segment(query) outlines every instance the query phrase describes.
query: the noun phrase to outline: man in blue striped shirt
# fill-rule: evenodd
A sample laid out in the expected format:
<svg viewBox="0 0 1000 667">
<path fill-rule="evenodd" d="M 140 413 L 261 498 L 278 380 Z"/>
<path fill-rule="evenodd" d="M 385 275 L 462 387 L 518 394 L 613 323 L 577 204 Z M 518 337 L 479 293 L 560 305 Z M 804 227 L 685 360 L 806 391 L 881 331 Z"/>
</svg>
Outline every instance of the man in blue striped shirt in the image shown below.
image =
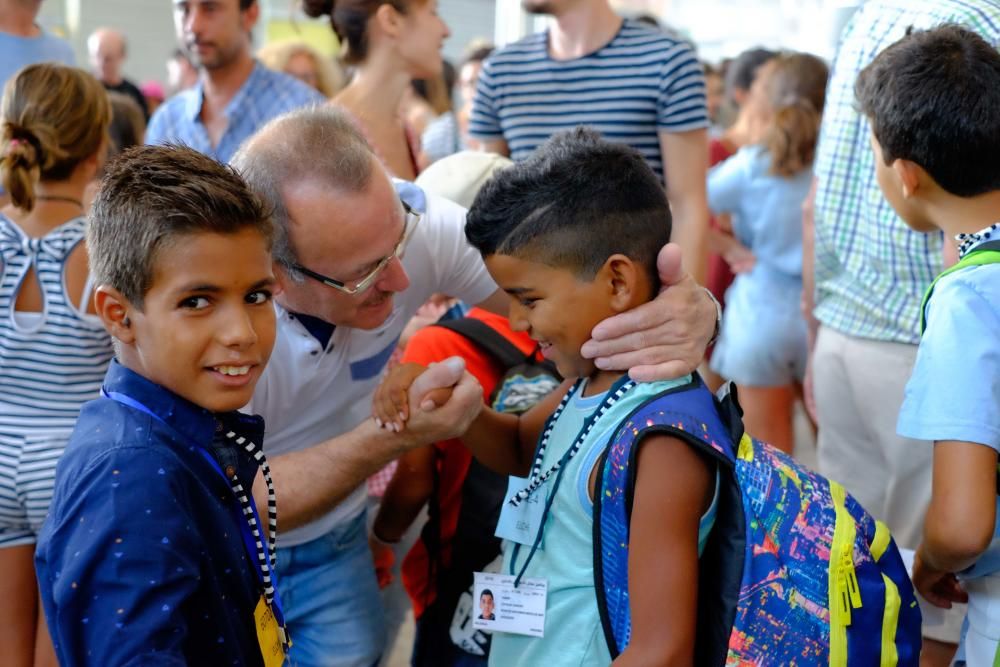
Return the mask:
<svg viewBox="0 0 1000 667">
<path fill-rule="evenodd" d="M 260 8 L 257 0 L 174 0 L 174 18 L 179 40 L 200 69 L 201 77 L 197 86 L 176 95 L 160 107 L 150 120 L 145 140 L 151 144 L 171 142 L 185 145 L 227 163 L 241 143 L 274 117 L 304 106 L 321 103 L 326 99 L 308 86 L 285 74 L 268 70 L 252 57 L 250 33 L 259 16 Z"/>
<path fill-rule="evenodd" d="M 619 17 L 605 0 L 522 0 L 526 12 L 550 15 L 556 18 L 552 28 L 497 51 L 485 62 L 477 87 L 470 122 L 470 134 L 480 148 L 522 160 L 554 133 L 581 125 L 591 126 L 607 139 L 624 142 L 638 149 L 665 183 L 673 212 L 677 238 L 684 250 L 684 264 L 696 278 L 702 276 L 707 209 L 704 191 L 707 165 L 707 117 L 703 71 L 690 45 L 639 23 Z"/>
</svg>

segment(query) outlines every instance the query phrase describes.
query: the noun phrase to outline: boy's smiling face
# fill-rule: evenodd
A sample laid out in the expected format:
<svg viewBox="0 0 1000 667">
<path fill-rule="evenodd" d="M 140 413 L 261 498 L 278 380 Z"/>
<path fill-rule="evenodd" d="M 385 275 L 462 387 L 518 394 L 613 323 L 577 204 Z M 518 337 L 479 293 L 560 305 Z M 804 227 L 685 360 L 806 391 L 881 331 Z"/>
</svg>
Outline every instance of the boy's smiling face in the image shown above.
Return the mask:
<svg viewBox="0 0 1000 667">
<path fill-rule="evenodd" d="M 604 319 L 617 313 L 610 303 L 611 295 L 599 276 L 592 281 L 581 279 L 570 268 L 558 268 L 514 256 L 495 254 L 484 258 L 488 271 L 497 283 L 511 298 L 509 317 L 513 331 L 524 331 L 541 345 L 542 354 L 555 363 L 561 375 L 565 377 L 589 377 L 596 369 L 592 360 L 584 358 L 580 353 L 581 347 L 590 337 L 594 326 Z"/>
<path fill-rule="evenodd" d="M 235 410 L 248 403 L 272 350 L 275 338 L 276 318 L 272 300 L 275 283 L 270 252 L 265 239 L 254 229 L 248 228 L 232 234 L 194 233 L 175 238 L 157 252 L 151 288 L 146 292 L 142 309 L 126 304 L 129 326 L 116 328 L 115 334 L 121 343 L 121 362 L 129 368 L 197 405 L 216 412 Z"/>
</svg>

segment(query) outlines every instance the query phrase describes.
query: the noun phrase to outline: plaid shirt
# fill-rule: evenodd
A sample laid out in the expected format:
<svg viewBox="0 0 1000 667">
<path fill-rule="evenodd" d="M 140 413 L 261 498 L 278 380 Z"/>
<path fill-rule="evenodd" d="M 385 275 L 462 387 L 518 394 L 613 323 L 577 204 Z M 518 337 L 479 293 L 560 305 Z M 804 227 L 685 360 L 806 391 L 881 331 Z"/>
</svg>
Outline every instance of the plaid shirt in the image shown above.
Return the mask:
<svg viewBox="0 0 1000 667">
<path fill-rule="evenodd" d="M 947 22 L 965 25 L 1000 46 L 1000 4 L 995 0 L 870 0 L 857 10 L 843 33 L 830 80 L 815 168 L 818 185 L 815 206 L 815 241 L 816 317 L 821 323 L 846 334 L 862 338 L 916 344 L 919 340 L 919 315 L 921 298 L 935 276 L 942 270 L 943 235 L 918 233 L 909 229 L 882 196 L 876 180 L 867 120 L 856 110 L 854 86 L 858 74 L 882 50 L 902 37 L 910 26 L 922 30 Z"/>
<path fill-rule="evenodd" d="M 302 107 L 324 103 L 326 99 L 318 92 L 290 76 L 269 70 L 260 63 L 255 61 L 255 66 L 247 80 L 234 96 L 224 111 L 229 123 L 217 146 L 213 147 L 200 117 L 203 100 L 203 89 L 201 81 L 191 89 L 178 93 L 156 110 L 150 121 L 146 136 L 147 144 L 176 143 L 183 144 L 223 162 L 228 162 L 242 143 L 270 120 L 282 114 Z"/>
</svg>

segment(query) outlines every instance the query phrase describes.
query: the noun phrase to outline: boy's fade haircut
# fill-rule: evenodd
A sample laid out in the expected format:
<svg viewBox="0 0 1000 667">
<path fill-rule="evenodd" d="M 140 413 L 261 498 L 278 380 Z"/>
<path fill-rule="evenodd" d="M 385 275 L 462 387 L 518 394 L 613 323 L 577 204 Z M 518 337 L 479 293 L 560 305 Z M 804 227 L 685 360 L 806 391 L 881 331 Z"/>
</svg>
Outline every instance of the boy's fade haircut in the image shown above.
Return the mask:
<svg viewBox="0 0 1000 667">
<path fill-rule="evenodd" d="M 514 256 L 552 266 L 568 268 L 584 279 L 591 280 L 610 256 L 621 253 L 645 267 L 654 286 L 660 286 L 655 263 L 660 249 L 670 240 L 671 215 L 663 184 L 636 150 L 626 145 L 607 141 L 591 129 L 577 128 L 555 134 L 524 161 L 498 171 L 479 191 L 468 213 L 465 231 L 468 241 L 485 257 L 496 254 Z"/>
<path fill-rule="evenodd" d="M 234 169 L 190 148 L 173 145 L 157 146 L 138 146 L 125 151 L 109 164 L 89 217 L 86 237 L 90 266 L 96 284 L 109 286 L 117 290 L 135 307 L 142 309 L 145 296 L 152 286 L 156 259 L 161 250 L 188 235 L 202 233 L 229 234 L 253 228 L 265 239 L 269 252 L 272 244 L 273 229 L 269 212 Z"/>
<path fill-rule="evenodd" d="M 874 135 L 881 146 L 886 165 L 898 159 L 908 160 L 920 166 L 946 191 L 959 197 L 970 197 L 1000 189 L 1000 95 L 1000 52 L 978 34 L 958 25 L 947 24 L 929 30 L 913 31 L 881 52 L 859 75 L 855 90 L 861 112 L 869 118 Z"/>
</svg>

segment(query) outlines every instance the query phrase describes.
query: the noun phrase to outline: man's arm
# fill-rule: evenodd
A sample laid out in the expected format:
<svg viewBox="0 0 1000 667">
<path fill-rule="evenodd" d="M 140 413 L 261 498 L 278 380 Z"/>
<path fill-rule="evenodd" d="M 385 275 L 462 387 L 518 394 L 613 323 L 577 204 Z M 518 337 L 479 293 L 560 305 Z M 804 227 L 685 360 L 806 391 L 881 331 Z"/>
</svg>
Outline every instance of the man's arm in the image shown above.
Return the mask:
<svg viewBox="0 0 1000 667">
<path fill-rule="evenodd" d="M 482 152 L 498 154 L 506 157 L 510 156 L 509 146 L 504 139 L 480 139 L 470 136 L 469 141 L 470 149 Z"/>
<path fill-rule="evenodd" d="M 482 390 L 474 378 L 464 372 L 464 363 L 459 368 L 441 363 L 421 376 L 410 388 L 409 403 L 413 407 L 405 430 L 399 433 L 379 428 L 372 420 L 367 419 L 351 431 L 306 449 L 274 457 L 269 462 L 277 496 L 279 524 L 279 530 L 286 531 L 308 523 L 328 512 L 345 498 L 369 476 L 412 448 L 455 437 L 463 433 L 482 407 Z M 455 386 L 448 401 L 438 408 L 427 410 L 420 407 L 427 393 L 437 387 Z M 259 506 L 266 506 L 267 490 L 259 474 L 254 486 L 254 497 Z"/>
<path fill-rule="evenodd" d="M 688 271 L 697 282 L 704 280 L 707 250 L 708 211 L 706 199 L 706 180 L 708 164 L 708 146 L 706 130 L 700 130 L 677 133 L 662 131 L 658 134 L 663 161 L 667 194 L 670 201 L 673 220 L 673 240 L 681 246 L 685 265 Z"/>
</svg>

